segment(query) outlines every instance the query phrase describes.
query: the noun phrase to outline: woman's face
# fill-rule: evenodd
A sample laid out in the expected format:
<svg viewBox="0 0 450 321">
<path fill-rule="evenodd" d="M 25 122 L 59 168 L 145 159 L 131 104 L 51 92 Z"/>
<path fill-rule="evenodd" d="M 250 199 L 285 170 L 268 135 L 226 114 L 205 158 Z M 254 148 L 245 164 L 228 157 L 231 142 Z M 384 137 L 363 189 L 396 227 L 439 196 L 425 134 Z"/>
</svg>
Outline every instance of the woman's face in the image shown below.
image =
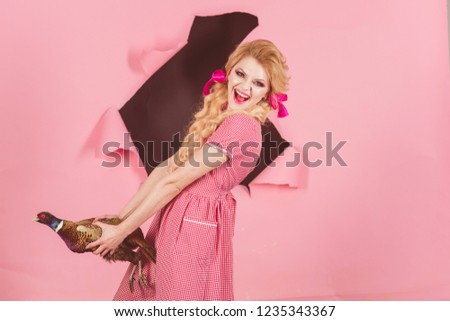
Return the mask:
<svg viewBox="0 0 450 321">
<path fill-rule="evenodd" d="M 228 107 L 232 109 L 241 109 L 253 106 L 257 104 L 263 98 L 268 94 L 269 86 L 267 75 L 264 69 L 257 60 L 250 56 L 247 56 L 240 60 L 232 69 L 228 77 Z"/>
</svg>

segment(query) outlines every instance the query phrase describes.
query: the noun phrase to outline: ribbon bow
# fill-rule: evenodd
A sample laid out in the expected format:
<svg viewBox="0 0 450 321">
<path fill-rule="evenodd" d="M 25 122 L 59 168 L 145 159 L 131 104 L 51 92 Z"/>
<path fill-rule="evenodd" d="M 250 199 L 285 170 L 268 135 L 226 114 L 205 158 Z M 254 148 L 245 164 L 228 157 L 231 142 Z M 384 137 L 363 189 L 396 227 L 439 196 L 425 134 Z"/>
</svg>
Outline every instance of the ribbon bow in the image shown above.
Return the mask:
<svg viewBox="0 0 450 321">
<path fill-rule="evenodd" d="M 215 82 L 220 82 L 222 83 L 226 81 L 226 74 L 223 70 L 219 69 L 216 69 L 212 74 L 211 78 L 204 86 L 203 91 L 203 95 L 205 95 L 205 96 L 209 94 L 209 87 Z"/>
<path fill-rule="evenodd" d="M 278 94 L 273 94 L 269 96 L 269 103 L 275 110 L 278 109 L 278 113 L 277 117 L 281 118 L 286 116 L 289 115 L 287 110 L 285 106 L 283 105 L 282 101 L 287 101 L 287 95 L 282 93 L 276 93 Z"/>
</svg>

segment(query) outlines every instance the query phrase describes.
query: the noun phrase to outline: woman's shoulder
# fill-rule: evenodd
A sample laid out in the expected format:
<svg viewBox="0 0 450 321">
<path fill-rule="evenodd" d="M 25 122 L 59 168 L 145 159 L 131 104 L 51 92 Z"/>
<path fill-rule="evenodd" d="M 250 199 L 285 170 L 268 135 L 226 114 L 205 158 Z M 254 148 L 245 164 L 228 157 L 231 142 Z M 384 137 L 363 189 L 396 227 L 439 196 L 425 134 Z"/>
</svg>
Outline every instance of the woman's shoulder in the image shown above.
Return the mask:
<svg viewBox="0 0 450 321">
<path fill-rule="evenodd" d="M 243 113 L 233 113 L 225 118 L 223 122 L 232 123 L 236 126 L 245 126 L 248 124 L 250 124 L 254 126 L 260 127 L 260 123 L 258 119 L 253 116 Z"/>
</svg>

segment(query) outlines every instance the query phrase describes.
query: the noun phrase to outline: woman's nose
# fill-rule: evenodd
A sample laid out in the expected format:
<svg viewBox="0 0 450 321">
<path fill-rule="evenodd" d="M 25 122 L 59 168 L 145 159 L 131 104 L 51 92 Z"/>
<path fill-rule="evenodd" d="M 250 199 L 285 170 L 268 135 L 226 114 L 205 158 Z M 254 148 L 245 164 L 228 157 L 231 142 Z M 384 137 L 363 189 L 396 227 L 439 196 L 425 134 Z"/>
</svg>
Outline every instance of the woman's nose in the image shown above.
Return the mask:
<svg viewBox="0 0 450 321">
<path fill-rule="evenodd" d="M 251 85 L 250 81 L 246 80 L 243 82 L 242 91 L 245 93 L 250 94 L 251 89 Z"/>
</svg>

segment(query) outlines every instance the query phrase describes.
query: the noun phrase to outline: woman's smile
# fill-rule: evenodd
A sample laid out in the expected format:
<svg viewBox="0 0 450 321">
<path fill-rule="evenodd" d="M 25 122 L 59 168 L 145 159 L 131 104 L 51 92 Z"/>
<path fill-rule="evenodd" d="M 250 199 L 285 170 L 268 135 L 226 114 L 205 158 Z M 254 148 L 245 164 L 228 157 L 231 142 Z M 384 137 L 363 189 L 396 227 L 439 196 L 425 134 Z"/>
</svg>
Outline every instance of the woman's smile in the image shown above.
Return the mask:
<svg viewBox="0 0 450 321">
<path fill-rule="evenodd" d="M 250 98 L 250 96 L 243 94 L 238 90 L 236 88 L 235 91 L 234 99 L 237 104 L 241 104 L 246 101 Z"/>
</svg>

